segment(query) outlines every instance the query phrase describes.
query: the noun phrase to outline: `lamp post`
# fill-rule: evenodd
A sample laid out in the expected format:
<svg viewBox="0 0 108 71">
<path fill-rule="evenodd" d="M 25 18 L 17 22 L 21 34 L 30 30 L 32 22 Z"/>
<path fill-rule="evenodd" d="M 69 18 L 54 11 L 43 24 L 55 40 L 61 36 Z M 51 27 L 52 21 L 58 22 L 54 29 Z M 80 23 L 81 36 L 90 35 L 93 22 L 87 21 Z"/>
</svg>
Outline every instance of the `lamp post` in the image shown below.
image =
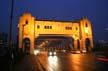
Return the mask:
<svg viewBox="0 0 108 71">
<path fill-rule="evenodd" d="M 9 34 L 9 51 L 12 58 L 13 58 L 13 54 L 12 43 L 13 45 L 12 39 L 13 35 L 12 37 L 13 24 L 13 16 L 14 4 L 14 0 L 12 0 L 11 7 L 10 20 L 10 21 Z"/>
</svg>

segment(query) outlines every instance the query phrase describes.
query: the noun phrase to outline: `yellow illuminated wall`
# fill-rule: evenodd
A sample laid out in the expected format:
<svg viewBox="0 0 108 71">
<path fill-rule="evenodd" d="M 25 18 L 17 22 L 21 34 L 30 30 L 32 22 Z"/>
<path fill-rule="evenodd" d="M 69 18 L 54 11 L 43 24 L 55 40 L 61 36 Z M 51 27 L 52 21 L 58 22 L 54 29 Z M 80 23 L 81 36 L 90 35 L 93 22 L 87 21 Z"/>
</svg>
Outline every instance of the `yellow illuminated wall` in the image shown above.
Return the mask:
<svg viewBox="0 0 108 71">
<path fill-rule="evenodd" d="M 74 47 L 76 51 L 77 49 L 78 44 L 77 40 L 79 40 L 80 44 L 80 50 L 85 50 L 86 48 L 86 39 L 89 39 L 90 43 L 89 48 L 89 52 L 93 46 L 92 31 L 91 25 L 90 21 L 86 18 L 84 18 L 75 22 L 68 22 L 52 21 L 46 21 L 38 20 L 30 14 L 29 13 L 25 13 L 20 17 L 18 26 L 19 36 L 19 48 L 22 48 L 24 52 L 23 41 L 26 38 L 30 39 L 30 54 L 33 54 L 34 48 L 34 41 L 35 41 L 34 39 L 38 37 L 40 35 L 45 35 L 49 36 L 53 35 L 60 36 L 69 36 L 73 38 L 74 40 Z"/>
</svg>

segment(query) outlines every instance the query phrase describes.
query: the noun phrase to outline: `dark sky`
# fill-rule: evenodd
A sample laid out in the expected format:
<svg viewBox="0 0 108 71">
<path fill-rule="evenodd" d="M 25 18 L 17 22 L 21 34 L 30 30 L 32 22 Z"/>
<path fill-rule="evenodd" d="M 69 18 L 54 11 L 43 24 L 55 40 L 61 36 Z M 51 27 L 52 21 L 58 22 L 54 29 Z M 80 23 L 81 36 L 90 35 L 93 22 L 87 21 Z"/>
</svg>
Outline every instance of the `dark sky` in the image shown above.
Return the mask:
<svg viewBox="0 0 108 71">
<path fill-rule="evenodd" d="M 84 17 L 89 19 L 91 21 L 93 30 L 93 37 L 95 41 L 98 40 L 104 40 L 108 41 L 108 36 L 107 38 L 108 34 L 108 0 L 14 0 L 14 6 L 13 23 L 13 30 L 14 40 L 15 38 L 15 34 L 16 36 L 18 29 L 17 31 L 17 26 L 19 19 L 19 18 L 23 13 L 28 12 L 32 14 L 37 19 L 47 20 L 51 20 L 68 21 L 74 21 Z M 7 33 L 9 32 L 10 16 L 11 4 L 11 0 L 0 0 L 0 32 L 7 32 Z"/>
</svg>

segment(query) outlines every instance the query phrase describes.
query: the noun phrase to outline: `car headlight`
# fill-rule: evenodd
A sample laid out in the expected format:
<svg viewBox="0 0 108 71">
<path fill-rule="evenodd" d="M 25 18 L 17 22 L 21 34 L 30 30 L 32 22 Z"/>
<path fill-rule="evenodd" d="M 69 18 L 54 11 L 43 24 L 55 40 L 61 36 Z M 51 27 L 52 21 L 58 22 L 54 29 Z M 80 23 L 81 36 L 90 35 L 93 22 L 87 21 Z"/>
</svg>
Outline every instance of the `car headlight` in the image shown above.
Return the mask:
<svg viewBox="0 0 108 71">
<path fill-rule="evenodd" d="M 81 53 L 81 51 L 76 51 L 76 53 Z"/>
<path fill-rule="evenodd" d="M 52 54 L 52 52 L 49 52 L 50 57 Z"/>
<path fill-rule="evenodd" d="M 54 52 L 54 55 L 56 55 L 56 52 Z"/>
<path fill-rule="evenodd" d="M 87 51 L 86 50 L 82 50 L 82 53 L 86 53 Z"/>
<path fill-rule="evenodd" d="M 37 55 L 39 52 L 39 50 L 34 50 L 34 55 Z"/>
</svg>

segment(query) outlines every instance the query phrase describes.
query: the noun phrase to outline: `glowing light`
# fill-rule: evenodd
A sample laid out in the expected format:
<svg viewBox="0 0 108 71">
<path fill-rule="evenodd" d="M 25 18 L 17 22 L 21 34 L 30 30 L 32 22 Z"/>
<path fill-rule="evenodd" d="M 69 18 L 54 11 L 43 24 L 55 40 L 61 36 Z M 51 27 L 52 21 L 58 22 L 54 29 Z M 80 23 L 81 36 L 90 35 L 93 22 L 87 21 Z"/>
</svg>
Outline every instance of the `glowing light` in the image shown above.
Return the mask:
<svg viewBox="0 0 108 71">
<path fill-rule="evenodd" d="M 72 63 L 72 69 L 73 67 L 75 71 L 83 71 L 80 69 L 78 64 L 83 61 L 80 59 L 82 59 L 80 55 L 81 54 L 72 54 L 71 57 L 71 62 L 69 63 Z"/>
<path fill-rule="evenodd" d="M 62 50 L 62 52 L 66 52 L 66 50 Z"/>
<path fill-rule="evenodd" d="M 86 53 L 87 51 L 86 50 L 82 50 L 82 53 Z"/>
<path fill-rule="evenodd" d="M 81 51 L 77 50 L 76 53 L 81 53 Z"/>
<path fill-rule="evenodd" d="M 85 33 L 88 33 L 88 27 L 85 28 Z"/>
<path fill-rule="evenodd" d="M 41 43 L 44 45 L 45 45 L 45 42 Z"/>
<path fill-rule="evenodd" d="M 98 58 L 98 60 L 104 61 L 108 61 L 108 58 Z"/>
<path fill-rule="evenodd" d="M 49 52 L 49 56 L 50 56 L 54 53 L 51 52 Z"/>
<path fill-rule="evenodd" d="M 17 27 L 19 28 L 19 23 Z"/>
<path fill-rule="evenodd" d="M 47 39 L 46 42 L 47 43 L 48 43 Z"/>
<path fill-rule="evenodd" d="M 75 35 L 73 35 L 73 38 L 75 38 Z"/>
<path fill-rule="evenodd" d="M 54 52 L 54 55 L 56 55 L 56 52 Z"/>
<path fill-rule="evenodd" d="M 57 56 L 49 56 L 48 59 L 49 64 L 51 65 L 55 64 L 54 65 L 58 64 L 56 63 L 58 59 Z"/>
<path fill-rule="evenodd" d="M 56 56 L 56 52 L 55 51 L 53 52 L 49 52 L 49 56 Z"/>
<path fill-rule="evenodd" d="M 48 59 L 50 62 L 53 61 L 57 61 L 57 56 L 49 56 Z"/>
<path fill-rule="evenodd" d="M 54 71 L 56 70 L 54 69 L 59 70 L 60 66 L 59 68 L 58 61 L 58 57 L 56 56 L 49 56 L 48 59 L 48 71 Z"/>
<path fill-rule="evenodd" d="M 34 50 L 34 55 L 37 55 L 39 52 L 39 50 Z"/>
</svg>

